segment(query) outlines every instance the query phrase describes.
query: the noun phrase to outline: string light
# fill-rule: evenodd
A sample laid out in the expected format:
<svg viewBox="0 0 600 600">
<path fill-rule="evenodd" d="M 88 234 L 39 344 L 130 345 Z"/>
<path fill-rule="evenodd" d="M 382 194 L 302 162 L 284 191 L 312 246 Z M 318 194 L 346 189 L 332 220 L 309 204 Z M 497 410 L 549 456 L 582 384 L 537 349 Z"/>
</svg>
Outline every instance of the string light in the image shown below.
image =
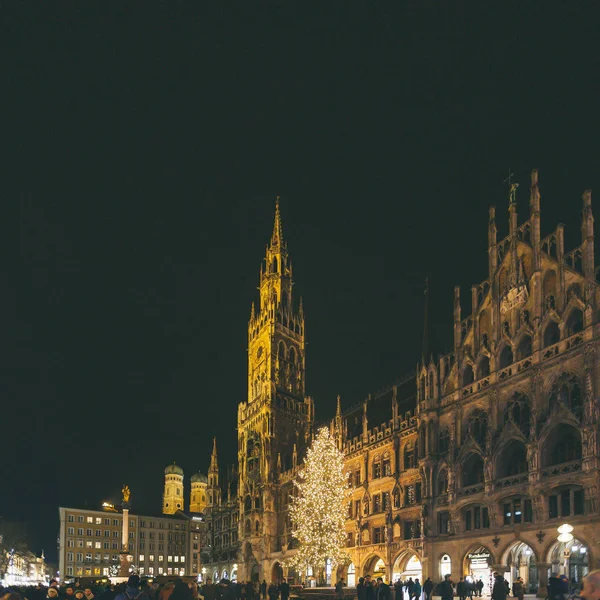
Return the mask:
<svg viewBox="0 0 600 600">
<path fill-rule="evenodd" d="M 344 548 L 346 536 L 345 531 L 346 512 L 344 508 L 348 492 L 348 481 L 344 469 L 344 454 L 338 450 L 335 441 L 331 436 L 328 428 L 322 427 L 318 432 L 306 456 L 303 467 L 295 484 L 298 493 L 291 499 L 290 514 L 292 525 L 292 536 L 299 542 L 296 554 L 287 561 L 288 566 L 307 574 L 310 567 L 316 575 L 325 569 L 329 559 L 333 571 L 337 565 L 351 562 Z"/>
</svg>

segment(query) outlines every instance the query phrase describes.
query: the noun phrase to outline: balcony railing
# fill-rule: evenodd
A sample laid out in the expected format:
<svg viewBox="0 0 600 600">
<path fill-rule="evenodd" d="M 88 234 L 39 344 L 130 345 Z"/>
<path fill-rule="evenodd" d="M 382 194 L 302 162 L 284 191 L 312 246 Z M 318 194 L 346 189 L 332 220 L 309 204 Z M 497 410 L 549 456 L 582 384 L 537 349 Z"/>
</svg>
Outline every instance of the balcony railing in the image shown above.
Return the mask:
<svg viewBox="0 0 600 600">
<path fill-rule="evenodd" d="M 458 494 L 460 496 L 466 496 L 475 494 L 483 492 L 485 488 L 484 482 L 472 485 L 463 487 L 459 489 Z"/>
<path fill-rule="evenodd" d="M 515 485 L 519 485 L 528 481 L 528 473 L 522 473 L 520 474 L 514 475 L 507 477 L 502 478 L 495 481 L 495 487 L 498 489 L 502 488 L 511 487 Z"/>
<path fill-rule="evenodd" d="M 582 467 L 582 462 L 579 458 L 578 460 L 572 461 L 551 466 L 542 469 L 541 474 L 541 478 L 547 478 L 570 473 L 577 472 L 581 471 Z"/>
</svg>

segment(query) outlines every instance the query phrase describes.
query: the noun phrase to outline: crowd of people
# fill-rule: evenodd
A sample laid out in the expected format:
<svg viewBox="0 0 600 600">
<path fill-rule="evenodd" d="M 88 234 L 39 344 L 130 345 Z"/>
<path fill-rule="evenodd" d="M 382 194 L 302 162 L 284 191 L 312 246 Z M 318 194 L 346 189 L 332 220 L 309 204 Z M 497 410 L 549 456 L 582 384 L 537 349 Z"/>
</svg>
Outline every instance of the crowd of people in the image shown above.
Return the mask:
<svg viewBox="0 0 600 600">
<path fill-rule="evenodd" d="M 127 582 L 115 585 L 108 581 L 103 585 L 83 586 L 77 583 L 60 586 L 56 580 L 51 581 L 49 587 L 39 585 L 20 588 L 0 588 L 0 600 L 203 600 L 288 600 L 290 595 L 290 585 L 284 578 L 279 584 L 263 582 L 232 582 L 226 578 L 214 583 L 209 577 L 201 586 L 195 580 L 186 583 L 179 577 L 165 583 L 143 580 L 137 575 L 131 575 Z"/>
<path fill-rule="evenodd" d="M 209 578 L 199 586 L 195 581 L 185 582 L 179 577 L 165 583 L 142 581 L 138 575 L 132 575 L 126 583 L 114 585 L 109 582 L 99 586 L 82 586 L 78 583 L 60 586 L 56 580 L 51 581 L 49 587 L 40 585 L 24 588 L 0 588 L 0 600 L 290 600 L 291 585 L 284 579 L 279 583 L 255 582 L 232 582 L 226 579 L 214 582 Z M 482 580 L 468 581 L 461 578 L 456 585 L 448 574 L 436 586 L 429 577 L 421 584 L 418 578 L 402 581 L 396 580 L 391 587 L 380 576 L 375 579 L 368 575 L 360 578 L 355 593 L 347 591 L 344 579 L 339 579 L 335 586 L 336 599 L 353 598 L 360 600 L 432 600 L 433 594 L 444 600 L 466 600 L 481 597 L 484 587 Z M 523 580 L 519 577 L 512 583 L 512 589 L 502 574 L 494 573 L 494 580 L 490 600 L 506 600 L 510 596 L 520 600 L 524 600 L 525 588 Z M 574 588 L 566 576 L 552 573 L 548 581 L 548 600 L 569 600 Z M 589 583 L 586 591 L 594 589 L 595 581 L 600 590 L 600 570 L 589 574 L 586 579 Z M 579 589 L 582 598 L 587 597 L 591 600 L 599 600 Z"/>
</svg>

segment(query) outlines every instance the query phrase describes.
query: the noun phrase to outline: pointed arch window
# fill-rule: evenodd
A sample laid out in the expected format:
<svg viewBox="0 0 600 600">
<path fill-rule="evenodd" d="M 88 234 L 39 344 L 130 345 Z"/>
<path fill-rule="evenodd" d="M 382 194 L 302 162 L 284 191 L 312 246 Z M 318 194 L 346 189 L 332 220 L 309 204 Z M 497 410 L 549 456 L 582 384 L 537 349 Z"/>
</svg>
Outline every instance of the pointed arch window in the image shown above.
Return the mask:
<svg viewBox="0 0 600 600">
<path fill-rule="evenodd" d="M 376 455 L 373 461 L 373 477 L 374 479 L 381 478 L 382 474 L 382 470 L 381 459 L 380 455 Z"/>
<path fill-rule="evenodd" d="M 450 434 L 448 428 L 445 427 L 440 430 L 438 438 L 438 450 L 440 454 L 445 454 L 449 451 Z"/>
<path fill-rule="evenodd" d="M 383 476 L 386 477 L 391 476 L 392 472 L 391 471 L 391 461 L 390 454 L 389 452 L 385 452 L 382 459 L 382 466 Z"/>
<path fill-rule="evenodd" d="M 482 410 L 475 410 L 471 416 L 468 423 L 468 431 L 475 441 L 482 447 L 485 445 L 488 427 L 487 416 Z"/>
<path fill-rule="evenodd" d="M 411 469 L 416 467 L 416 457 L 414 443 L 411 441 L 406 444 L 404 451 L 404 469 Z"/>
<path fill-rule="evenodd" d="M 552 388 L 549 400 L 549 406 L 551 410 L 559 402 L 580 419 L 583 411 L 583 398 L 579 381 L 576 376 L 568 373 L 563 373 L 557 379 Z"/>
<path fill-rule="evenodd" d="M 529 400 L 525 395 L 516 392 L 506 406 L 504 418 L 505 424 L 512 422 L 526 437 L 529 433 L 531 413 Z"/>
</svg>

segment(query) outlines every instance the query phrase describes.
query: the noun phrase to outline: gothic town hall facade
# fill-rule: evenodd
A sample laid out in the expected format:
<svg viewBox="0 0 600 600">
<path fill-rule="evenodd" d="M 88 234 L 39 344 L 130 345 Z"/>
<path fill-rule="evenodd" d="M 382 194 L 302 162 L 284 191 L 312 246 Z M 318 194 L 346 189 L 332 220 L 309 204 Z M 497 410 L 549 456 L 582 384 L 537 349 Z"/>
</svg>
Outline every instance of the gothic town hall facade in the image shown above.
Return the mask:
<svg viewBox="0 0 600 600">
<path fill-rule="evenodd" d="M 600 567 L 600 463 L 598 453 L 600 374 L 600 292 L 594 258 L 594 225 L 590 191 L 583 193 L 580 247 L 565 252 L 563 225 L 542 236 L 541 201 L 537 171 L 532 172 L 527 219 L 518 220 L 515 184 L 509 198 L 509 236 L 497 239 L 495 208 L 490 208 L 488 228 L 488 272 L 484 280 L 472 286 L 470 314 L 462 314 L 461 289 L 454 288 L 454 350 L 437 358 L 415 348 L 421 359 L 416 373 L 367 398 L 361 406 L 344 411 L 340 405 L 330 427 L 346 457 L 350 489 L 346 527 L 347 549 L 352 561 L 330 577 L 344 575 L 351 586 L 364 574 L 378 574 L 389 580 L 411 576 L 439 580 L 447 573 L 483 581 L 487 592 L 493 571 L 503 572 L 509 581 L 522 577 L 528 593 L 545 594 L 549 572 L 565 573 L 576 582 L 589 570 Z M 248 330 L 248 398 L 238 406 L 238 467 L 233 481 L 206 510 L 208 531 L 203 554 L 206 576 L 236 576 L 238 580 L 299 578 L 284 566 L 294 547 L 288 514 L 294 481 L 313 432 L 316 406 L 305 390 L 305 314 L 292 294 L 292 270 L 277 206 L 273 233 L 260 272 L 260 302 L 252 307 Z M 565 523 L 572 527 L 573 540 L 559 543 L 557 528 Z M 219 477 L 215 459 L 211 465 L 213 481 Z"/>
</svg>

